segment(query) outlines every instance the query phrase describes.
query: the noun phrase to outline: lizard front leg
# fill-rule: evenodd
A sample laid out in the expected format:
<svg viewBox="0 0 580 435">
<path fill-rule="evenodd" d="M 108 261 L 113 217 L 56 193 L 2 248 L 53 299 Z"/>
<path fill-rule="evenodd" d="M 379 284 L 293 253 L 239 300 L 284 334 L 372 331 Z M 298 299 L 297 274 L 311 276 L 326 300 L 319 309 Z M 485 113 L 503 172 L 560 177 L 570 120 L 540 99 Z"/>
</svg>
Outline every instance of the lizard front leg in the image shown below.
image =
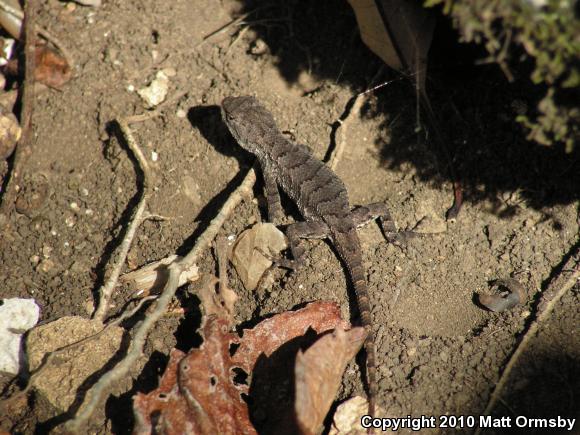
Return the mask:
<svg viewBox="0 0 580 435">
<path fill-rule="evenodd" d="M 277 183 L 272 171 L 268 170 L 262 170 L 265 186 L 265 194 L 267 203 L 268 211 L 268 221 L 276 225 L 281 222 L 282 215 L 282 211 L 280 195 Z"/>
<path fill-rule="evenodd" d="M 304 263 L 304 257 L 305 251 L 302 239 L 322 239 L 328 237 L 329 233 L 329 229 L 327 224 L 321 221 L 307 221 L 290 224 L 286 230 L 286 235 L 289 241 L 291 251 L 293 259 L 279 259 L 274 262 L 279 266 L 295 270 L 301 267 Z"/>
</svg>

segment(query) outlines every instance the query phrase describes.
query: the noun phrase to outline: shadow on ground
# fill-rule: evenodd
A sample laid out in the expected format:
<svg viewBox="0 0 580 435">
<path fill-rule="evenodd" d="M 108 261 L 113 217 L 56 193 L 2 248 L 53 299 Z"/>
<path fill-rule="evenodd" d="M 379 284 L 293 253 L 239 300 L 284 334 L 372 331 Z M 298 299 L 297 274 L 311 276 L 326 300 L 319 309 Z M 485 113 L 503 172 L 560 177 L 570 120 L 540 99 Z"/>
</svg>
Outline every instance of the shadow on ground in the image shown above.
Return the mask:
<svg viewBox="0 0 580 435">
<path fill-rule="evenodd" d="M 578 146 L 573 154 L 565 154 L 560 146 L 545 147 L 526 140 L 526 132 L 514 119 L 521 109 L 532 113 L 544 90 L 529 81 L 531 64 L 515 59 L 521 53 L 514 53 L 511 64 L 515 82 L 510 84 L 496 64 L 480 64 L 488 56 L 482 48 L 472 44 L 459 44 L 457 34 L 446 17 L 435 11 L 438 19 L 430 55 L 427 89 L 435 115 L 419 134 L 415 130 L 417 118 L 413 85 L 407 80 L 399 80 L 375 92 L 377 100 L 363 108 L 364 117 L 386 116 L 375 142 L 384 165 L 393 170 L 404 169 L 404 163 L 413 165 L 422 179 L 439 186 L 446 181 L 458 181 L 463 188 L 465 201 L 491 200 L 497 215 L 508 217 L 516 213 L 519 201 L 536 208 L 570 203 L 580 198 L 580 167 Z M 354 94 L 363 90 L 382 64 L 360 40 L 353 12 L 345 0 L 318 2 L 299 0 L 287 2 L 245 0 L 241 13 L 248 15 L 245 21 L 275 56 L 280 73 L 290 83 L 295 83 L 304 70 L 318 78 L 348 86 Z M 517 196 L 508 206 L 502 198 L 502 194 L 517 191 Z M 394 79 L 397 75 L 390 72 L 382 75 L 381 81 Z"/>
</svg>

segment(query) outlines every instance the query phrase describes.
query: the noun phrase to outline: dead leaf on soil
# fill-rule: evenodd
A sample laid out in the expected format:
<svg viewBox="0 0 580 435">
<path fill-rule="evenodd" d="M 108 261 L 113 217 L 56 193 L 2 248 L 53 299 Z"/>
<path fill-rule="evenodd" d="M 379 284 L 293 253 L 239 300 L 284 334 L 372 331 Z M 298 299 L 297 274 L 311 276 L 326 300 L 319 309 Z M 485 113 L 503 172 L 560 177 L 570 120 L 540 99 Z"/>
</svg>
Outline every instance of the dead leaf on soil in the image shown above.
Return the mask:
<svg viewBox="0 0 580 435">
<path fill-rule="evenodd" d="M 272 265 L 272 261 L 261 253 L 264 252 L 276 257 L 283 250 L 287 248 L 287 244 L 284 234 L 271 223 L 258 223 L 251 228 L 241 233 L 238 237 L 232 250 L 232 261 L 246 289 L 251 290 L 255 290 L 265 271 Z"/>
<path fill-rule="evenodd" d="M 364 342 L 367 332 L 361 327 L 354 328 L 346 332 L 340 326 L 335 329 L 334 333 L 322 337 L 303 353 L 299 351 L 296 358 L 295 373 L 296 378 L 295 409 L 297 424 L 303 434 L 314 434 L 319 433 L 320 429 L 340 386 L 343 374 L 349 361 L 357 354 Z"/>
<path fill-rule="evenodd" d="M 67 62 L 62 56 L 52 49 L 46 46 L 37 46 L 35 51 L 36 57 L 35 79 L 40 82 L 52 88 L 61 89 L 64 84 L 70 80 L 72 73 L 71 69 Z"/>
<path fill-rule="evenodd" d="M 248 392 L 248 385 L 234 383 L 235 368 L 240 368 L 250 375 L 259 355 L 269 355 L 288 341 L 303 335 L 310 327 L 319 333 L 337 327 L 345 327 L 349 324 L 341 319 L 338 304 L 329 302 L 314 302 L 300 310 L 280 314 L 262 322 L 252 329 L 244 331 L 244 336 L 240 339 L 236 334 L 228 332 L 228 321 L 211 315 L 203 327 L 204 342 L 200 348 L 192 350 L 185 358 L 180 351 L 172 351 L 169 364 L 158 389 L 148 394 L 138 394 L 134 399 L 134 410 L 136 421 L 135 434 L 156 433 L 172 434 L 191 433 L 207 434 L 212 433 L 237 433 L 252 434 L 256 432 L 249 419 L 249 411 L 241 395 Z M 311 357 L 305 356 L 306 366 L 314 363 L 309 361 L 317 353 L 316 348 Z M 232 358 L 230 354 L 231 345 L 240 345 Z M 329 335 L 331 350 L 324 352 L 333 352 L 333 339 Z M 358 331 L 353 336 L 343 333 L 343 337 L 357 337 Z M 354 347 L 341 353 L 352 354 Z M 311 378 L 306 376 L 308 384 Z M 329 353 L 332 358 L 337 358 Z"/>
<path fill-rule="evenodd" d="M 158 389 L 148 394 L 138 394 L 134 400 L 134 410 L 136 421 L 134 434 L 162 433 L 167 434 L 211 434 L 226 433 L 255 434 L 256 432 L 249 420 L 248 408 L 240 394 L 248 391 L 245 385 L 236 386 L 233 381 L 233 365 L 229 353 L 230 345 L 236 342 L 235 335 L 228 332 L 227 320 L 215 317 L 210 317 L 203 328 L 204 342 L 200 348 L 192 350 L 184 357 L 180 351 L 172 350 L 170 362 Z"/>
<path fill-rule="evenodd" d="M 200 299 L 204 315 L 207 317 L 214 315 L 227 321 L 229 326 L 232 326 L 235 312 L 234 305 L 238 298 L 237 294 L 227 286 L 218 286 L 219 279 L 211 275 L 206 275 L 205 282 L 198 291 L 197 294 Z"/>
<path fill-rule="evenodd" d="M 314 302 L 299 310 L 281 313 L 263 321 L 251 330 L 244 330 L 240 346 L 233 357 L 234 361 L 244 368 L 247 372 L 251 372 L 259 356 L 263 355 L 268 357 L 283 344 L 296 337 L 304 335 L 310 328 L 319 334 L 340 326 L 344 329 L 350 328 L 349 323 L 341 319 L 339 306 L 333 302 Z"/>
</svg>

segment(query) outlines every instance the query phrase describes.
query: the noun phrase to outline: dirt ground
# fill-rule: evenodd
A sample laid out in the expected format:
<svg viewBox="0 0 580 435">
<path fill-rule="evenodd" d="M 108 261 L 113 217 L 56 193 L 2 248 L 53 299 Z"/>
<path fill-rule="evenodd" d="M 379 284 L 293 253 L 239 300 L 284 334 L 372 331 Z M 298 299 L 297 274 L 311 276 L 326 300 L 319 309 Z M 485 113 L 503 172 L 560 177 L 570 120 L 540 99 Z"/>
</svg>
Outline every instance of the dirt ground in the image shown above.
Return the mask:
<svg viewBox="0 0 580 435">
<path fill-rule="evenodd" d="M 36 98 L 34 117 L 34 152 L 25 169 L 24 196 L 38 193 L 42 199 L 24 213 L 14 213 L 1 239 L 0 297 L 33 297 L 41 307 L 42 323 L 71 315 L 88 317 L 113 252 L 139 196 L 140 177 L 113 120 L 146 110 L 135 90 L 148 85 L 159 70 L 171 71 L 169 100 L 160 117 L 135 125 L 134 130 L 158 179 L 148 210 L 165 218 L 144 222 L 130 251 L 126 271 L 174 253 L 186 252 L 251 166 L 253 159 L 236 145 L 221 120 L 219 106 L 224 96 L 254 94 L 271 110 L 281 129 L 297 142 L 308 144 L 321 159 L 342 136 L 336 125 L 354 94 L 364 90 L 383 64 L 361 43 L 352 11 L 346 1 L 138 1 L 104 0 L 102 8 L 70 7 L 58 0 L 41 1 L 39 23 L 58 35 L 76 58 L 75 78 L 60 91 L 49 90 Z M 433 126 L 417 133 L 413 83 L 400 79 L 367 96 L 360 116 L 349 117 L 346 148 L 336 171 L 348 187 L 352 205 L 386 201 L 399 228 L 412 228 L 424 218 L 443 226 L 441 232 L 414 239 L 403 249 L 387 243 L 374 223 L 360 229 L 377 337 L 380 403 L 390 416 L 480 415 L 509 357 L 534 318 L 542 294 L 578 248 L 579 156 L 529 143 L 513 115 L 523 106 L 533 111 L 536 94 L 527 81 L 525 62 L 515 68 L 516 83 L 509 85 L 498 66 L 474 64 L 486 55 L 476 47 L 456 45 L 456 35 L 446 20 L 440 18 L 430 59 L 428 88 L 441 141 L 434 141 Z M 497 416 L 557 417 L 580 418 L 580 294 L 578 285 L 562 298 L 520 359 L 495 411 Z M 277 271 L 275 284 L 261 292 L 247 292 L 231 267 L 231 284 L 238 294 L 236 322 L 249 326 L 268 316 L 316 300 L 337 300 L 345 317 L 357 321 L 351 285 L 328 242 L 309 240 L 307 266 L 297 272 Z M 198 343 L 199 309 L 193 285 L 180 292 L 179 301 L 188 314 L 164 316 L 149 337 L 141 363 L 108 399 L 103 412 L 92 420 L 91 433 L 130 433 L 133 425 L 131 398 L 136 392 L 154 389 L 172 346 L 185 350 Z M 27 405 L 13 415 L 0 415 L 1 429 L 16 433 L 47 433 L 77 411 L 56 412 L 40 395 L 31 393 Z M 478 308 L 474 294 L 489 291 L 491 280 L 513 276 L 525 286 L 529 300 L 508 312 L 494 313 Z M 232 236 L 266 217 L 260 181 L 253 200 L 243 201 L 221 232 Z M 349 364 L 337 403 L 365 391 L 359 361 Z M 276 419 L 275 401 L 253 396 L 253 423 L 264 431 Z M 453 201 L 452 176 L 462 183 L 465 203 L 456 222 L 445 222 L 445 213 Z M 199 265 L 203 273 L 216 274 L 215 256 L 208 250 Z M 115 310 L 122 310 L 131 294 L 121 291 L 115 295 Z M 216 34 L 212 33 L 245 12 L 247 19 Z M 393 80 L 399 76 L 385 70 L 378 81 Z M 441 433 L 469 432 L 473 429 L 437 429 Z M 288 214 L 299 220 L 297 212 L 286 200 Z"/>
</svg>

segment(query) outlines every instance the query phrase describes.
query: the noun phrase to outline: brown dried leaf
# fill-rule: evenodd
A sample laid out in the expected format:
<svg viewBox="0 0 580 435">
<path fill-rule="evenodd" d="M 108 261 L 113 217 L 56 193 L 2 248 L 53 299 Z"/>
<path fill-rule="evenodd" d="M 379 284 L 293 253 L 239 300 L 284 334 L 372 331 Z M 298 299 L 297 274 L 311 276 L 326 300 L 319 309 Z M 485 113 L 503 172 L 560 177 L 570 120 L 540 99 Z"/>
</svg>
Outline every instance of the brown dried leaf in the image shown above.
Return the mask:
<svg viewBox="0 0 580 435">
<path fill-rule="evenodd" d="M 326 331 L 339 327 L 346 329 L 350 326 L 348 322 L 341 319 L 339 306 L 335 302 L 319 301 L 308 304 L 305 308 L 295 311 L 285 312 L 263 321 L 251 330 L 244 330 L 240 345 L 233 358 L 234 362 L 250 373 L 253 369 L 257 359 L 262 354 L 268 357 L 283 344 L 306 333 L 308 329 L 312 329 L 319 334 Z"/>
<path fill-rule="evenodd" d="M 427 57 L 432 38 L 435 23 L 434 14 L 422 7 L 421 1 L 397 0 L 348 0 L 355 13 L 361 36 L 366 45 L 388 65 L 392 68 L 403 72 L 416 74 L 416 79 L 421 89 L 424 89 L 426 74 Z"/>
<path fill-rule="evenodd" d="M 35 79 L 40 82 L 50 87 L 58 89 L 62 88 L 63 85 L 70 80 L 72 73 L 70 66 L 62 56 L 47 46 L 37 46 L 35 53 L 36 68 L 35 69 Z"/>
<path fill-rule="evenodd" d="M 136 421 L 135 434 L 161 433 L 166 435 L 187 433 L 194 434 L 215 434 L 220 433 L 253 434 L 257 433 L 250 422 L 247 406 L 240 395 L 248 389 L 244 386 L 236 387 L 232 379 L 234 366 L 229 355 L 229 348 L 232 343 L 236 343 L 236 337 L 228 331 L 227 320 L 210 317 L 203 328 L 204 342 L 200 348 L 192 350 L 185 358 L 181 358 L 183 354 L 178 351 L 172 351 L 170 362 L 158 389 L 148 394 L 138 394 L 134 400 L 134 410 Z"/>
<path fill-rule="evenodd" d="M 339 325 L 333 333 L 322 337 L 305 352 L 298 352 L 296 360 L 295 371 L 296 380 L 295 411 L 296 421 L 301 433 L 308 434 L 320 433 L 320 429 L 340 386 L 343 373 L 349 361 L 357 354 L 365 340 L 367 333 L 361 326 L 345 332 Z"/>
<path fill-rule="evenodd" d="M 228 320 L 211 315 L 203 328 L 204 341 L 201 347 L 193 350 L 186 356 L 180 351 L 172 351 L 169 364 L 161 380 L 159 388 L 148 394 L 138 394 L 134 399 L 134 410 L 136 421 L 135 434 L 156 433 L 171 434 L 192 433 L 196 434 L 221 433 L 237 433 L 252 434 L 256 432 L 250 422 L 247 407 L 240 394 L 247 393 L 248 386 L 234 384 L 234 368 L 239 367 L 250 374 L 259 356 L 271 354 L 288 341 L 303 335 L 310 327 L 319 333 L 338 327 L 348 327 L 348 323 L 341 319 L 338 304 L 330 302 L 314 302 L 297 311 L 279 314 L 258 324 L 254 329 L 245 331 L 243 339 L 228 331 Z M 234 356 L 230 357 L 230 347 L 234 344 L 240 344 Z"/>
<path fill-rule="evenodd" d="M 202 305 L 205 316 L 209 316 L 214 315 L 227 321 L 230 326 L 233 324 L 234 316 L 234 305 L 238 298 L 236 293 L 227 286 L 220 286 L 219 291 L 217 285 L 219 281 L 215 276 L 206 275 L 204 284 L 199 289 L 197 293 Z"/>
<path fill-rule="evenodd" d="M 261 253 L 264 252 L 269 254 L 274 257 L 279 254 L 282 250 L 287 248 L 287 244 L 283 233 L 270 223 L 258 223 L 251 228 L 241 233 L 238 237 L 232 250 L 232 261 L 246 289 L 250 290 L 254 290 L 257 286 L 265 271 L 272 265 L 272 261 Z"/>
</svg>

